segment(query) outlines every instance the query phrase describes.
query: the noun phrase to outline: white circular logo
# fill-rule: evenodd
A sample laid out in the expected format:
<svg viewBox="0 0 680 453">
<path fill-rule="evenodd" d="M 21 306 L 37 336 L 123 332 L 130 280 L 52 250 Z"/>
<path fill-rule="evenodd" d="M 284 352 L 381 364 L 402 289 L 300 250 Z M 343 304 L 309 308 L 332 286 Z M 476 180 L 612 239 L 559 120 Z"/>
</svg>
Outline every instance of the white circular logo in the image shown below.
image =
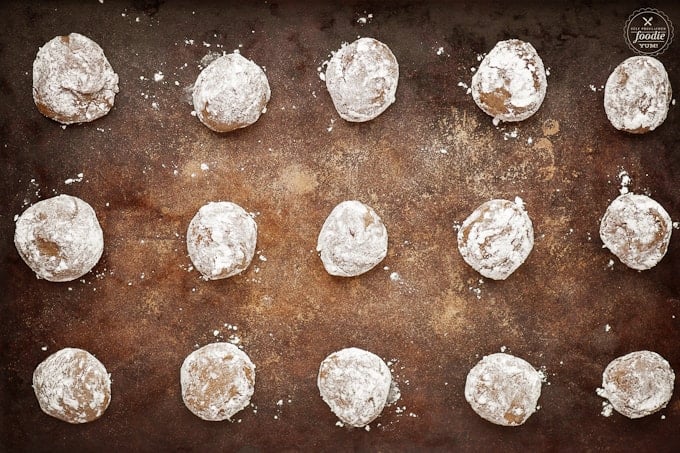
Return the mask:
<svg viewBox="0 0 680 453">
<path fill-rule="evenodd" d="M 624 26 L 624 37 L 629 48 L 639 55 L 654 56 L 658 56 L 667 50 L 671 43 L 673 38 L 673 26 L 667 15 L 661 11 L 651 8 L 643 8 L 635 11 L 630 15 Z"/>
</svg>

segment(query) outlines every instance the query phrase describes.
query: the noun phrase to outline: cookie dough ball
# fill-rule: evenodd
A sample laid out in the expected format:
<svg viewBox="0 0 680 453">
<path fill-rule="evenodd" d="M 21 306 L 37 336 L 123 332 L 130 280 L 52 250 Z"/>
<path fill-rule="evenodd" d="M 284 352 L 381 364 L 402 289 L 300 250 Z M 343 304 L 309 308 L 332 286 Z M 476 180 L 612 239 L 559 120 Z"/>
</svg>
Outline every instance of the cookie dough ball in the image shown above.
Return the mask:
<svg viewBox="0 0 680 453">
<path fill-rule="evenodd" d="M 67 195 L 60 195 L 36 203 L 24 211 L 16 221 L 14 241 L 20 256 L 39 278 L 54 282 L 61 282 L 75 280 L 90 271 L 98 262 L 103 252 L 103 233 L 93 208 L 87 203 L 79 198 Z"/>
<path fill-rule="evenodd" d="M 234 202 L 210 202 L 199 209 L 189 225 L 187 233 L 187 245 L 189 256 L 195 267 L 202 275 L 207 280 L 223 279 L 241 273 L 249 266 L 255 253 L 257 238 L 257 225 L 252 216 Z"/>
<path fill-rule="evenodd" d="M 38 365 L 33 374 L 33 388 L 41 409 L 47 414 L 64 421 L 75 424 L 91 422 L 99 418 L 108 407 L 111 397 L 111 383 L 110 376 L 102 363 L 87 351 L 75 348 L 65 348 L 51 355 Z"/>
<path fill-rule="evenodd" d="M 118 91 L 118 75 L 114 72 L 101 47 L 90 39 L 76 32 L 65 36 L 57 36 L 40 48 L 33 64 L 33 99 L 39 111 L 47 117 L 64 124 L 90 122 L 107 114 L 113 106 L 115 95 Z"/>
<path fill-rule="evenodd" d="M 517 426 L 523 424 L 536 411 L 537 403 L 541 393 L 541 375 L 529 363 L 522 359 L 505 353 L 497 353 L 486 356 L 471 369 L 467 376 L 465 387 L 465 397 L 472 408 L 479 416 L 497 425 L 510 426 Z"/>
<path fill-rule="evenodd" d="M 361 38 L 348 45 L 345 45 L 335 53 L 328 64 L 325 74 L 326 86 L 338 113 L 344 120 L 352 122 L 364 122 L 376 118 L 394 102 L 399 76 L 399 68 L 396 58 L 388 47 L 383 43 L 372 38 Z"/>
<path fill-rule="evenodd" d="M 271 92 L 266 75 L 258 65 L 237 53 L 231 53 L 218 58 L 201 71 L 195 83 L 193 91 L 193 105 L 199 120 L 210 129 L 217 132 L 227 132 L 248 126 L 256 122 L 262 113 L 266 112 L 266 106 L 271 96 Z"/>
<path fill-rule="evenodd" d="M 664 256 L 669 245 L 672 229 L 672 222 L 670 216 L 658 202 L 644 195 L 626 193 L 616 198 L 608 207 L 601 221 L 600 230 L 600 237 L 606 247 L 628 267 L 639 270 L 645 270 L 654 267 Z"/>
<path fill-rule="evenodd" d="M 353 200 L 342 202 L 333 209 L 323 225 L 318 238 L 317 248 L 326 271 L 330 274 L 336 276 L 351 277 L 360 275 L 370 270 L 383 260 L 387 254 L 388 238 L 387 231 L 381 219 L 372 208 L 358 201 Z"/>
<path fill-rule="evenodd" d="M 357 348 L 347 348 L 331 354 L 323 360 L 320 366 L 317 383 L 322 398 L 342 423 L 355 427 L 363 427 L 371 422 L 380 415 L 387 401 L 392 381 L 390 370 L 382 359 L 373 353 Z"/>
<path fill-rule="evenodd" d="M 607 117 L 613 126 L 617 129 L 636 134 L 642 134 L 653 130 L 662 124 L 666 118 L 672 97 L 672 91 L 668 75 L 662 63 L 653 57 L 645 56 L 636 56 L 627 59 L 617 66 L 607 80 L 604 93 L 604 106 Z"/>
<path fill-rule="evenodd" d="M 649 351 L 637 351 L 614 359 L 606 368 L 603 374 L 602 389 L 598 389 L 598 394 L 609 401 L 616 411 L 631 419 L 640 418 L 651 414 L 665 407 L 671 398 L 673 392 L 675 375 L 668 362 L 657 353 Z"/>
<path fill-rule="evenodd" d="M 474 101 L 484 112 L 493 117 L 495 121 L 515 122 L 525 120 L 534 114 L 540 107 L 545 97 L 547 86 L 546 74 L 543 63 L 533 46 L 529 43 L 516 39 L 498 42 L 482 61 L 472 78 L 471 88 Z"/>
<path fill-rule="evenodd" d="M 255 366 L 247 355 L 237 347 L 229 343 L 222 342 L 207 345 L 195 351 L 188 355 L 182 365 L 180 374 L 182 397 L 185 405 L 190 411 L 203 420 L 214 421 L 230 420 L 238 412 L 247 407 L 254 392 L 255 374 Z"/>
<path fill-rule="evenodd" d="M 457 237 L 459 250 L 465 262 L 482 275 L 495 280 L 503 280 L 510 276 L 526 259 L 533 248 L 534 238 L 532 223 L 520 202 L 516 203 L 501 199 L 494 199 L 479 206 L 463 223 L 459 229 Z"/>
</svg>

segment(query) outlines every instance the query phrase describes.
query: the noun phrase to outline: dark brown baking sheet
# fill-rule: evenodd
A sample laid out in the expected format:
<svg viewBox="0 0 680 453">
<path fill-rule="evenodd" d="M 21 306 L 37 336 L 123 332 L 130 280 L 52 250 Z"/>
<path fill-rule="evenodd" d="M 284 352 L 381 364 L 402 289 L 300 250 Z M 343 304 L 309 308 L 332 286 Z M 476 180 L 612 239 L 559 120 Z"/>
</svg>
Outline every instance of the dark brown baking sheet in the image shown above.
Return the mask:
<svg viewBox="0 0 680 453">
<path fill-rule="evenodd" d="M 623 41 L 623 22 L 641 4 L 629 2 L 563 4 L 508 2 L 496 7 L 484 2 L 164 2 L 60 2 L 4 2 L 0 8 L 0 178 L 0 273 L 2 277 L 0 353 L 0 451 L 255 451 L 284 450 L 596 451 L 676 451 L 680 445 L 680 390 L 665 410 L 641 420 L 601 416 L 601 399 L 595 395 L 605 365 L 618 355 L 645 348 L 659 352 L 680 373 L 680 231 L 674 231 L 666 258 L 654 269 L 640 273 L 626 268 L 600 244 L 598 219 L 619 190 L 621 170 L 631 175 L 631 191 L 649 193 L 680 221 L 680 139 L 678 106 L 672 106 L 665 124 L 652 133 L 639 137 L 614 131 L 604 115 L 602 86 L 615 65 L 633 54 Z M 31 67 L 38 48 L 56 35 L 80 32 L 100 43 L 121 81 L 112 113 L 96 122 L 64 128 L 38 114 L 31 97 Z M 60 193 L 76 194 L 94 206 L 104 231 L 105 252 L 97 267 L 80 281 L 58 284 L 37 280 L 13 247 L 14 217 L 35 201 Z M 265 68 L 273 91 L 267 113 L 252 127 L 224 135 L 214 134 L 192 117 L 185 90 L 195 79 L 206 53 L 238 50 Z M 495 126 L 465 92 L 478 58 L 499 40 L 513 37 L 531 41 L 550 70 L 547 97 L 537 114 L 520 124 Z M 340 44 L 360 36 L 373 36 L 389 45 L 400 63 L 397 102 L 373 122 L 353 125 L 340 120 L 316 70 Z M 237 337 L 258 368 L 253 406 L 238 414 L 236 423 L 205 423 L 183 407 L 179 386 L 179 368 L 185 356 L 201 344 Z M 363 347 L 389 360 L 403 397 L 366 430 L 343 429 L 319 396 L 315 381 L 319 363 L 329 353 L 347 346 Z M 537 232 L 534 250 L 525 264 L 505 282 L 483 279 L 463 262 L 456 248 L 454 226 L 485 200 L 522 197 Z M 47 355 L 70 345 L 95 353 L 112 375 L 113 400 L 104 416 L 94 423 L 74 427 L 42 414 L 30 386 L 33 369 Z M 202 282 L 186 255 L 184 231 L 201 204 L 228 199 L 259 215 L 258 257 L 243 275 L 222 281 Z M 466 373 L 482 356 L 503 348 L 545 370 L 548 377 L 540 401 L 541 409 L 518 429 L 493 426 L 473 413 L 462 394 Z M 368 202 L 382 217 L 391 236 L 388 256 L 380 266 L 359 278 L 344 279 L 327 276 L 314 250 L 318 231 L 333 206 L 346 198 Z M 680 92 L 680 42 L 660 57 L 676 90 Z M 680 27 L 678 3 L 656 4 Z"/>
</svg>

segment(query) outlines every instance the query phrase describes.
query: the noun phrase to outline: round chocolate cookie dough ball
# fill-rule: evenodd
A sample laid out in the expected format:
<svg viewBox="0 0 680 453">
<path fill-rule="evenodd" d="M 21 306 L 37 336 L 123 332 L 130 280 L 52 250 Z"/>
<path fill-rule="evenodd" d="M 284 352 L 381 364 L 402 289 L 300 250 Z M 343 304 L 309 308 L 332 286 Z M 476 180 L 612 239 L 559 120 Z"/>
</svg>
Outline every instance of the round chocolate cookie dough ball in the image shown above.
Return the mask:
<svg viewBox="0 0 680 453">
<path fill-rule="evenodd" d="M 347 348 L 331 354 L 323 360 L 320 366 L 317 383 L 322 398 L 342 423 L 355 427 L 363 427 L 371 422 L 380 415 L 387 402 L 392 380 L 391 372 L 383 360 L 373 353 L 357 348 Z"/>
<path fill-rule="evenodd" d="M 340 116 L 347 121 L 354 122 L 364 122 L 376 118 L 394 102 L 399 76 L 399 67 L 395 57 L 387 45 L 372 38 L 360 38 L 352 43 L 344 46 L 335 53 L 328 64 L 325 74 L 326 85 L 335 107 Z"/>
<path fill-rule="evenodd" d="M 534 114 L 540 107 L 545 97 L 547 86 L 547 80 L 543 63 L 532 44 L 516 39 L 498 42 L 482 61 L 472 78 L 471 89 L 474 101 L 483 111 L 498 121 L 513 122 L 525 120 Z"/>
<path fill-rule="evenodd" d="M 521 204 L 501 199 L 494 199 L 479 206 L 463 223 L 458 231 L 457 237 L 459 250 L 465 262 L 478 272 L 485 277 L 497 280 L 504 280 L 512 274 L 526 259 L 533 248 L 534 238 L 532 222 Z"/>
<path fill-rule="evenodd" d="M 647 196 L 637 194 L 627 193 L 619 196 L 608 207 L 601 221 L 600 228 L 600 237 L 606 247 L 628 267 L 639 270 L 646 270 L 655 266 L 664 256 L 668 248 L 673 227 L 670 216 L 659 203 Z"/>
<path fill-rule="evenodd" d="M 230 202 L 210 202 L 199 209 L 197 213 L 190 222 L 187 233 L 187 247 L 189 256 L 193 264 L 206 280 L 222 279 L 241 273 L 249 266 L 255 253 L 257 238 L 257 225 L 252 216 L 237 204 Z"/>
<path fill-rule="evenodd" d="M 247 407 L 254 392 L 255 376 L 255 366 L 251 361 L 248 355 L 232 344 L 222 342 L 207 345 L 189 354 L 184 361 L 181 368 L 180 375 L 182 397 L 185 405 L 190 411 L 203 420 L 214 421 L 230 420 L 238 412 Z"/>
<path fill-rule="evenodd" d="M 47 117 L 64 124 L 90 122 L 107 114 L 113 106 L 115 95 L 118 91 L 118 75 L 114 72 L 101 47 L 90 39 L 76 32 L 65 36 L 57 36 L 40 48 L 33 64 L 33 99 L 39 111 Z"/>
<path fill-rule="evenodd" d="M 598 394 L 609 401 L 615 410 L 621 414 L 632 419 L 639 418 L 652 414 L 665 407 L 672 397 L 675 374 L 667 361 L 657 353 L 649 351 L 637 351 L 614 359 L 606 368 L 603 374 L 602 389 L 598 389 Z"/>
<path fill-rule="evenodd" d="M 636 134 L 642 134 L 653 130 L 662 124 L 666 118 L 672 98 L 672 91 L 668 75 L 663 64 L 657 59 L 647 56 L 635 56 L 627 59 L 617 66 L 607 80 L 604 93 L 604 106 L 606 114 L 612 125 L 617 129 Z"/>
<path fill-rule="evenodd" d="M 90 422 L 99 418 L 108 407 L 111 397 L 111 383 L 109 374 L 103 364 L 91 354 L 85 350 L 73 348 L 66 348 L 58 351 L 47 358 L 37 366 L 33 374 L 33 388 L 41 409 L 47 414 L 64 421 L 75 424 Z"/>
<path fill-rule="evenodd" d="M 465 387 L 465 397 L 472 408 L 479 416 L 495 424 L 506 426 L 517 426 L 523 424 L 536 411 L 537 403 L 541 393 L 542 378 L 539 372 L 523 359 L 504 353 L 497 353 L 486 356 L 471 369 L 467 376 Z"/>
<path fill-rule="evenodd" d="M 358 201 L 350 200 L 338 204 L 331 212 L 325 221 L 318 237 L 317 248 L 326 271 L 330 274 L 336 276 L 351 277 L 360 275 L 370 270 L 383 260 L 387 254 L 388 238 L 387 231 L 381 219 L 372 208 Z"/>
<path fill-rule="evenodd" d="M 60 195 L 36 203 L 24 211 L 16 220 L 14 243 L 21 257 L 37 276 L 53 282 L 61 282 L 75 280 L 90 271 L 98 262 L 103 252 L 103 233 L 95 213 L 91 206 L 79 198 L 67 195 Z"/>
<path fill-rule="evenodd" d="M 265 110 L 271 94 L 267 78 L 263 70 L 256 64 L 237 53 L 232 53 L 219 57 L 202 70 L 195 83 L 193 91 L 193 105 L 199 120 L 210 129 L 217 132 L 227 132 L 248 126 L 256 122 Z"/>
</svg>

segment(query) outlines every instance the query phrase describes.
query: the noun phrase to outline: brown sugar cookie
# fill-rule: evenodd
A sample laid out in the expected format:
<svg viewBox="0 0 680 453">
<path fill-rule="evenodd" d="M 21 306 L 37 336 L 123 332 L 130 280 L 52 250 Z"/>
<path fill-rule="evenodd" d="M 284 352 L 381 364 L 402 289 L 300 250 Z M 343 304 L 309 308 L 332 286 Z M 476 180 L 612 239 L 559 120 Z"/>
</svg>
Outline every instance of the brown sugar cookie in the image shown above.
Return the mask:
<svg viewBox="0 0 680 453">
<path fill-rule="evenodd" d="M 111 381 L 106 369 L 102 363 L 87 351 L 75 348 L 66 348 L 58 351 L 47 358 L 37 366 L 33 374 L 33 389 L 42 410 L 47 414 L 64 421 L 75 424 L 90 422 L 99 418 L 107 408 L 111 399 Z"/>
<path fill-rule="evenodd" d="M 114 71 L 100 46 L 89 38 L 77 33 L 72 33 L 65 36 L 57 36 L 40 48 L 33 64 L 33 99 L 39 111 L 47 117 L 64 124 L 90 122 L 107 114 L 114 104 L 115 95 L 118 91 L 118 76 Z"/>
<path fill-rule="evenodd" d="M 271 96 L 271 92 L 265 72 L 256 64 L 237 53 L 232 53 L 219 57 L 202 70 L 195 83 L 193 91 L 193 101 L 194 109 L 200 121 L 211 130 L 218 132 L 227 132 L 248 126 L 256 122 L 266 110 L 266 106 Z"/>
<path fill-rule="evenodd" d="M 204 346 L 188 355 L 181 366 L 180 375 L 182 398 L 187 408 L 197 416 L 204 420 L 213 421 L 231 420 L 233 416 L 248 405 L 254 392 L 255 376 L 255 366 L 251 361 L 248 355 L 232 344 L 221 342 Z"/>
<path fill-rule="evenodd" d="M 376 118 L 394 102 L 399 76 L 399 68 L 396 58 L 387 45 L 375 39 L 365 37 L 343 46 L 333 56 L 328 64 L 325 74 L 326 85 L 338 114 L 347 121 L 354 122 L 364 122 Z"/>
<path fill-rule="evenodd" d="M 465 387 L 465 397 L 472 408 L 479 416 L 495 424 L 506 426 L 517 426 L 523 424 L 536 410 L 538 400 L 540 396 L 542 383 L 541 374 L 523 359 L 504 353 L 495 353 L 485 357 L 470 370 L 467 376 Z"/>
<path fill-rule="evenodd" d="M 338 204 L 331 212 L 324 223 L 318 237 L 317 248 L 324 267 L 329 274 L 336 276 L 350 277 L 357 276 L 369 271 L 384 259 L 387 253 L 388 243 L 388 236 L 387 231 L 380 217 L 371 207 L 359 201 L 349 200 Z"/>
<path fill-rule="evenodd" d="M 670 216 L 660 204 L 645 195 L 629 193 L 625 193 L 614 199 L 607 209 L 601 221 L 600 228 L 600 236 L 604 245 L 628 267 L 639 270 L 647 270 L 658 264 L 665 255 L 669 245 L 673 226 Z"/>
<path fill-rule="evenodd" d="M 187 233 L 187 247 L 189 256 L 193 264 L 206 280 L 211 280 L 227 278 L 239 274 L 249 266 L 255 254 L 257 238 L 257 224 L 251 215 L 235 203 L 229 202 L 211 202 L 202 206 L 190 222 Z"/>
<path fill-rule="evenodd" d="M 647 56 L 635 56 L 625 60 L 614 69 L 606 83 L 604 93 L 604 107 L 608 118 L 613 126 L 617 129 L 636 134 L 642 134 L 653 130 L 662 124 L 666 118 L 672 98 L 672 91 L 668 75 L 663 64 L 657 59 Z"/>
<path fill-rule="evenodd" d="M 497 280 L 504 280 L 512 274 L 526 259 L 533 248 L 534 238 L 532 223 L 522 204 L 500 199 L 496 199 L 487 202 L 478 207 L 462 224 L 458 231 L 457 237 L 459 250 L 465 262 L 478 272 L 485 277 Z"/>
<path fill-rule="evenodd" d="M 346 348 L 331 354 L 323 360 L 320 366 L 317 383 L 321 396 L 341 422 L 354 427 L 364 427 L 380 415 L 388 400 L 392 378 L 390 370 L 382 359 L 373 353 L 357 348 Z"/>
<path fill-rule="evenodd" d="M 542 61 L 532 44 L 516 39 L 498 42 L 482 61 L 472 78 L 471 87 L 472 95 L 475 102 L 484 112 L 491 116 L 497 121 L 513 122 L 525 120 L 534 114 L 540 107 L 546 95 L 547 83 L 545 69 Z"/>
<path fill-rule="evenodd" d="M 632 419 L 639 418 L 649 415 L 665 407 L 672 397 L 675 375 L 668 362 L 657 353 L 643 350 L 630 353 L 615 359 L 609 363 L 603 373 L 602 382 L 602 388 L 598 390 L 598 394 L 609 401 L 615 410 L 625 416 Z"/>
<path fill-rule="evenodd" d="M 14 242 L 21 257 L 37 276 L 53 282 L 61 282 L 74 280 L 86 274 L 96 265 L 103 253 L 103 233 L 93 208 L 87 203 L 79 198 L 67 195 L 59 195 L 36 203 L 24 211 L 16 220 Z"/>
</svg>

